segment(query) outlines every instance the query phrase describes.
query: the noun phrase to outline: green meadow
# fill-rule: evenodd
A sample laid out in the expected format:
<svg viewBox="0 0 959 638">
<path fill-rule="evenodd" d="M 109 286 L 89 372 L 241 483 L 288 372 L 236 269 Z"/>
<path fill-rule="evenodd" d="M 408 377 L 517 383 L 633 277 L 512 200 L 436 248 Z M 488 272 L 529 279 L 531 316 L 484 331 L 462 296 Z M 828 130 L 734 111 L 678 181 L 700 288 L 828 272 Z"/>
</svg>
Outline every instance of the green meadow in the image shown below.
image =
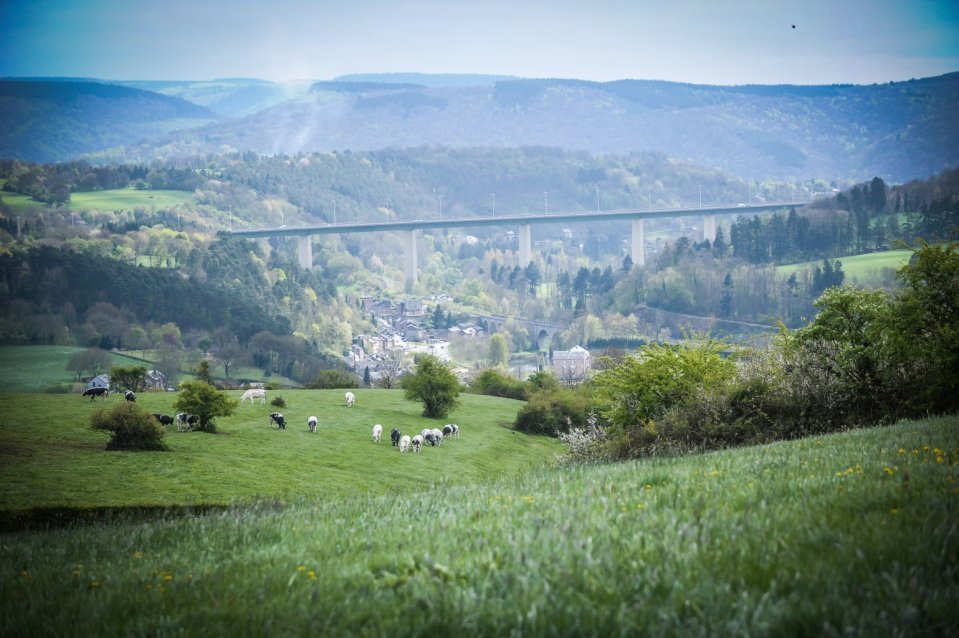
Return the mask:
<svg viewBox="0 0 959 638">
<path fill-rule="evenodd" d="M 72 210 L 80 211 L 89 210 L 127 210 L 139 207 L 166 208 L 175 206 L 191 198 L 194 194 L 188 191 L 170 190 L 139 190 L 131 188 L 121 189 L 71 193 L 71 200 L 68 206 Z"/>
<path fill-rule="evenodd" d="M 73 346 L 42 345 L 44 346 L 8 346 L 0 347 L 0 388 L 7 393 L 21 393 L 42 392 L 54 387 L 63 388 L 69 387 L 76 379 L 75 375 L 66 367 L 72 355 L 85 349 Z M 110 354 L 113 364 L 124 366 L 142 365 L 151 368 L 150 362 L 130 356 L 114 353 Z"/>
<path fill-rule="evenodd" d="M 184 202 L 193 196 L 193 192 L 174 190 L 139 190 L 132 188 L 71 193 L 67 209 L 75 211 L 100 210 L 102 211 L 129 210 L 139 207 L 156 208 L 169 208 Z M 45 204 L 23 194 L 3 192 L 0 196 L 3 202 L 16 212 L 44 208 Z"/>
<path fill-rule="evenodd" d="M 517 435 L 498 424 L 519 404 L 489 397 L 468 397 L 453 419 L 463 426 L 462 437 L 414 455 L 368 439 L 369 421 L 415 429 L 424 421 L 395 391 L 360 391 L 352 412 L 334 390 L 285 392 L 291 424 L 284 432 L 266 426 L 266 406 L 241 405 L 240 416 L 223 419 L 222 434 L 168 433 L 169 453 L 103 452 L 103 434 L 88 431 L 84 419 L 93 406 L 75 396 L 3 397 L 3 511 L 29 504 L 90 506 L 129 503 L 234 503 L 211 510 L 198 507 L 149 516 L 136 512 L 3 534 L 0 546 L 0 625 L 5 635 L 476 636 L 955 635 L 959 627 L 959 475 L 959 419 L 947 417 L 717 453 L 589 466 L 553 465 L 556 442 Z M 165 407 L 171 398 L 161 394 L 137 398 L 152 409 Z M 306 432 L 305 417 L 315 411 L 322 422 L 316 435 Z"/>
<path fill-rule="evenodd" d="M 839 258 L 842 264 L 842 268 L 846 275 L 846 283 L 856 282 L 861 285 L 867 285 L 882 282 L 882 271 L 895 271 L 907 263 L 914 252 L 906 249 L 897 249 Z M 817 262 L 807 262 L 777 266 L 777 272 L 780 276 L 787 277 L 794 272 L 803 269 L 811 270 L 822 263 L 821 260 Z"/>
</svg>

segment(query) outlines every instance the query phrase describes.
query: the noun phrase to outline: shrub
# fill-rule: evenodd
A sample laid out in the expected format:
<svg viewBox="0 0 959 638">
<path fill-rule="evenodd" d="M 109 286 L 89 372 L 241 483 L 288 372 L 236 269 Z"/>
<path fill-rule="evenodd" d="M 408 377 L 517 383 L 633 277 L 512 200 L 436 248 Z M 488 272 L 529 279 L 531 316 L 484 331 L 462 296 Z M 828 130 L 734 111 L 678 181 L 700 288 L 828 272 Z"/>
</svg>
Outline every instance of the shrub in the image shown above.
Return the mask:
<svg viewBox="0 0 959 638">
<path fill-rule="evenodd" d="M 589 415 L 596 407 L 595 401 L 591 399 L 587 388 L 580 387 L 572 389 L 560 388 L 538 392 L 530 396 L 526 404 L 519 410 L 513 428 L 524 432 L 557 436 L 576 428 L 585 428 Z"/>
<path fill-rule="evenodd" d="M 95 430 L 108 431 L 113 434 L 106 447 L 107 450 L 139 450 L 160 451 L 168 449 L 162 441 L 165 433 L 162 426 L 144 409 L 133 403 L 123 402 L 116 404 L 108 410 L 101 409 L 91 415 L 91 427 Z"/>
<path fill-rule="evenodd" d="M 181 383 L 180 393 L 173 406 L 176 410 L 193 414 L 198 416 L 200 421 L 199 430 L 211 433 L 216 433 L 215 417 L 232 415 L 239 403 L 237 399 L 233 399 L 204 381 L 195 380 Z"/>
<path fill-rule="evenodd" d="M 529 388 L 527 384 L 512 377 L 494 368 L 490 368 L 483 371 L 473 382 L 472 389 L 475 393 L 486 395 L 522 400 L 527 400 L 529 396 Z"/>
<path fill-rule="evenodd" d="M 417 363 L 415 371 L 403 378 L 400 385 L 405 390 L 405 398 L 410 401 L 421 401 L 424 405 L 423 416 L 430 418 L 439 418 L 444 417 L 458 405 L 459 382 L 448 366 L 432 355 L 423 355 Z"/>
<path fill-rule="evenodd" d="M 321 370 L 313 381 L 307 386 L 311 389 L 341 389 L 358 388 L 359 384 L 356 378 L 351 374 L 341 370 L 333 369 L 328 370 Z"/>
<path fill-rule="evenodd" d="M 271 405 L 277 407 L 282 408 L 286 407 L 286 403 L 282 396 L 277 396 L 270 401 Z"/>
</svg>

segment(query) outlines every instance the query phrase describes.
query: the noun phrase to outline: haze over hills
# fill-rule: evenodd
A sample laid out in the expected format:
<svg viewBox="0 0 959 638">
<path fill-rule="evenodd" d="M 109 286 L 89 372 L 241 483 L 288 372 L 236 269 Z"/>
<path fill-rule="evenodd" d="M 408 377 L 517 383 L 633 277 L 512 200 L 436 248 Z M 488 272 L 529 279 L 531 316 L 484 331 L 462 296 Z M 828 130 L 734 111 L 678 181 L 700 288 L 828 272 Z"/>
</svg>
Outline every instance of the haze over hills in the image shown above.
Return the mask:
<svg viewBox="0 0 959 638">
<path fill-rule="evenodd" d="M 82 80 L 58 79 L 38 79 L 34 80 L 0 80 L 0 157 L 42 162 L 63 160 L 103 149 L 150 139 L 175 129 L 195 127 L 215 121 L 218 116 L 205 107 L 186 101 L 130 87 Z"/>
<path fill-rule="evenodd" d="M 409 74 L 352 75 L 313 84 L 282 85 L 258 80 L 235 79 L 206 82 L 127 82 L 137 87 L 179 97 L 208 108 L 192 112 L 194 118 L 158 117 L 157 106 L 171 101 L 133 101 L 95 83 L 85 90 L 97 94 L 98 109 L 77 112 L 68 94 L 59 101 L 25 90 L 26 83 L 5 83 L 0 156 L 49 161 L 90 153 L 105 161 L 143 161 L 198 153 L 251 152 L 268 155 L 417 146 L 478 147 L 546 146 L 595 153 L 662 152 L 671 157 L 754 179 L 809 178 L 864 180 L 877 175 L 894 182 L 930 175 L 959 163 L 959 73 L 881 85 L 779 86 L 714 86 L 628 79 L 606 83 L 561 79 L 505 79 L 501 76 Z M 216 120 L 214 113 L 239 117 Z"/>
</svg>

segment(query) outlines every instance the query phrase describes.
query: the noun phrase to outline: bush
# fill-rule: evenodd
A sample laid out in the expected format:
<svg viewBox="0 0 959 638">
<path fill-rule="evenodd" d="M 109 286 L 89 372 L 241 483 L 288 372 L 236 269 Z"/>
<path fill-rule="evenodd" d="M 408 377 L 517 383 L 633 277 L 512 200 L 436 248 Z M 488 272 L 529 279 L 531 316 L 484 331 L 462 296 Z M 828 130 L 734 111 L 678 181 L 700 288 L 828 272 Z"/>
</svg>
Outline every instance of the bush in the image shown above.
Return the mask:
<svg viewBox="0 0 959 638">
<path fill-rule="evenodd" d="M 270 405 L 280 408 L 286 408 L 286 403 L 282 396 L 277 396 L 271 400 Z"/>
<path fill-rule="evenodd" d="M 413 373 L 403 378 L 400 385 L 405 390 L 405 398 L 409 401 L 421 401 L 424 405 L 423 416 L 429 418 L 443 418 L 458 405 L 458 397 L 460 390 L 459 382 L 448 366 L 432 355 L 423 355 L 418 362 Z"/>
<path fill-rule="evenodd" d="M 198 416 L 200 421 L 198 430 L 211 433 L 216 433 L 215 417 L 232 415 L 239 403 L 237 399 L 233 399 L 204 381 L 195 380 L 181 383 L 180 393 L 174 404 L 176 410 Z"/>
<path fill-rule="evenodd" d="M 307 387 L 311 389 L 343 389 L 358 388 L 359 384 L 356 378 L 351 374 L 341 370 L 333 369 L 328 370 L 321 370 L 313 381 Z"/>
<path fill-rule="evenodd" d="M 530 396 L 526 404 L 519 410 L 513 428 L 524 432 L 554 436 L 558 436 L 573 429 L 586 427 L 590 413 L 596 409 L 596 404 L 588 395 L 589 389 L 581 387 L 573 389 L 560 388 L 538 392 Z"/>
<path fill-rule="evenodd" d="M 528 384 L 518 380 L 494 368 L 490 368 L 483 371 L 474 381 L 471 387 L 474 392 L 480 394 L 522 400 L 527 400 L 529 396 L 529 388 Z"/>
<path fill-rule="evenodd" d="M 134 403 L 125 402 L 114 405 L 110 410 L 101 409 L 91 415 L 91 427 L 95 430 L 112 432 L 112 437 L 107 445 L 106 450 L 137 450 L 160 451 L 168 449 L 162 440 L 165 433 L 162 426 L 144 409 Z"/>
</svg>

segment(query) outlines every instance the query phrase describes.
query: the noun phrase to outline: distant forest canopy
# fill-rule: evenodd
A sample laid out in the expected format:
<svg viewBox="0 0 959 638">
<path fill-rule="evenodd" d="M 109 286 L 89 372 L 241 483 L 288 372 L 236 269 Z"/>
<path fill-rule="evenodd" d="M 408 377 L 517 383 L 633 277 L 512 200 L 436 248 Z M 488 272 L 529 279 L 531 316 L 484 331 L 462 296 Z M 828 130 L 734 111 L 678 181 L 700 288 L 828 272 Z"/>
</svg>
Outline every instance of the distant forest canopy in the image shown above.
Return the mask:
<svg viewBox="0 0 959 638">
<path fill-rule="evenodd" d="M 308 383 L 319 368 L 335 365 L 357 336 L 377 330 L 357 304 L 358 294 L 389 296 L 403 289 L 402 243 L 390 234 L 314 237 L 314 269 L 299 269 L 293 240 L 247 241 L 218 233 L 234 218 L 238 226 L 331 222 L 333 201 L 338 221 L 438 216 L 441 196 L 444 216 L 489 215 L 494 191 L 497 211 L 539 212 L 538 207 L 591 209 L 599 193 L 601 208 L 624 207 L 647 194 L 655 207 L 678 200 L 688 205 L 702 184 L 705 201 L 751 193 L 754 197 L 787 196 L 795 184 L 744 183 L 723 174 L 682 165 L 655 154 L 597 157 L 551 149 L 424 149 L 261 158 L 249 154 L 124 166 L 0 162 L 0 298 L 2 343 L 61 343 L 190 351 L 215 344 L 226 377 L 241 363 Z M 687 316 L 766 324 L 776 317 L 795 327 L 816 312 L 812 302 L 826 287 L 843 283 L 846 276 L 839 258 L 921 238 L 932 241 L 956 236 L 959 169 L 951 169 L 925 180 L 889 187 L 880 177 L 821 198 L 807 207 L 762 217 L 729 217 L 720 224 L 715 243 L 702 241 L 693 228 L 666 225 L 644 268 L 633 267 L 624 244 L 628 224 L 595 224 L 565 237 L 560 224 L 543 228 L 532 263 L 521 268 L 503 229 L 493 229 L 472 243 L 456 232 L 424 234 L 419 283 L 412 293 L 424 297 L 444 291 L 452 300 L 430 305 L 430 312 L 445 319 L 473 311 L 546 320 L 570 326 L 554 338 L 552 348 L 678 336 Z M 20 193 L 41 199 L 52 184 L 71 193 L 130 185 L 148 192 L 154 185 L 192 189 L 194 197 L 176 206 L 71 212 L 62 204 L 12 209 L 2 202 L 2 193 Z M 534 338 L 519 321 L 503 327 L 511 352 L 535 348 Z M 778 276 L 775 264 L 816 262 L 816 266 Z M 830 185 L 820 181 L 800 186 L 811 192 L 832 192 Z M 333 197 L 324 204 L 311 205 L 312 198 Z M 880 285 L 894 286 L 891 272 Z"/>
</svg>

